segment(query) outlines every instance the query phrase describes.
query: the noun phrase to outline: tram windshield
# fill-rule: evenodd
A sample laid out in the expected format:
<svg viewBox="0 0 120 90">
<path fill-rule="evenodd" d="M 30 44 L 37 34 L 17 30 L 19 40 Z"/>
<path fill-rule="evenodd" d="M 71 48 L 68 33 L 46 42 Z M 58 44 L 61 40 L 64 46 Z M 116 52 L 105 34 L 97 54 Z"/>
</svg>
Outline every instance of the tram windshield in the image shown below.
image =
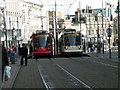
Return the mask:
<svg viewBox="0 0 120 90">
<path fill-rule="evenodd" d="M 66 47 L 67 46 L 75 46 L 80 45 L 81 41 L 80 43 L 81 38 L 80 40 L 80 35 L 78 34 L 66 34 L 65 36 L 64 34 L 64 39 Z"/>
<path fill-rule="evenodd" d="M 50 35 L 48 34 L 41 34 L 34 37 L 34 46 L 37 47 L 41 47 L 50 46 Z"/>
</svg>

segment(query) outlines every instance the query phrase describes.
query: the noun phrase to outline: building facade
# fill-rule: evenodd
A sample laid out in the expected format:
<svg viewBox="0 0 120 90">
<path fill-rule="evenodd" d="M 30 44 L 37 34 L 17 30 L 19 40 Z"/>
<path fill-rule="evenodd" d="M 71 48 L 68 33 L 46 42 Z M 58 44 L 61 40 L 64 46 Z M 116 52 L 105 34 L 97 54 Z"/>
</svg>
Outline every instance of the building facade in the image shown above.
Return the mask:
<svg viewBox="0 0 120 90">
<path fill-rule="evenodd" d="M 48 21 L 47 11 L 44 7 L 43 2 L 43 0 L 4 0 L 6 4 L 6 6 L 4 10 L 5 15 L 5 19 L 6 25 L 7 35 L 8 45 L 12 45 L 13 44 L 17 41 L 19 42 L 20 41 L 26 43 L 29 41 L 30 37 L 34 31 L 35 32 L 37 30 L 48 30 L 48 25 L 47 21 Z M 5 39 L 5 37 L 3 37 L 3 42 Z"/>
<path fill-rule="evenodd" d="M 86 11 L 86 10 L 80 14 L 80 12 L 78 11 L 75 12 L 75 15 L 71 15 L 69 16 L 73 19 L 69 20 L 71 21 L 71 24 L 69 24 L 69 27 L 73 28 L 77 30 L 80 30 L 82 33 L 84 37 L 83 38 L 85 39 L 86 51 L 90 51 L 87 48 L 91 48 L 88 46 L 91 45 L 94 50 L 96 48 L 98 43 L 99 43 L 100 48 L 101 46 L 101 52 L 103 48 L 102 48 L 104 44 L 104 49 L 108 49 L 109 42 L 109 38 L 106 31 L 109 27 L 110 26 L 112 27 L 110 27 L 112 30 L 112 34 L 110 38 L 111 47 L 112 45 L 113 47 L 114 38 L 113 40 L 114 35 L 113 30 L 114 32 L 114 26 L 113 28 L 114 22 L 111 20 L 110 20 L 108 16 L 105 16 L 106 12 L 105 14 L 105 10 L 103 16 L 101 10 L 102 9 L 96 9 L 94 10 L 94 9 L 87 12 Z M 65 26 L 66 28 L 66 25 Z"/>
<path fill-rule="evenodd" d="M 64 19 L 62 17 L 62 13 L 58 11 L 56 13 L 56 21 L 57 31 L 60 33 L 63 29 L 64 31 Z M 49 28 L 50 32 L 54 32 L 55 28 L 55 11 L 48 11 L 49 21 Z"/>
</svg>

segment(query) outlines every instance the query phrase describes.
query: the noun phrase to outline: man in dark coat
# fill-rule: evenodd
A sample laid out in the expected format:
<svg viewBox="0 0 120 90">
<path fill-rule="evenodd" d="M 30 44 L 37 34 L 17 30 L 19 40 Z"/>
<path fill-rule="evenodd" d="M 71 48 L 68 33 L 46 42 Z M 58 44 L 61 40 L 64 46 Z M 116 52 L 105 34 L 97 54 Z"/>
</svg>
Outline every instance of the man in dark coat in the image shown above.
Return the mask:
<svg viewBox="0 0 120 90">
<path fill-rule="evenodd" d="M 3 79 L 4 70 L 5 66 L 9 66 L 8 54 L 7 50 L 3 45 L 2 48 L 2 81 Z"/>
<path fill-rule="evenodd" d="M 27 60 L 28 50 L 25 44 L 22 44 L 22 48 L 20 48 L 21 60 L 21 65 L 23 65 L 23 60 L 25 57 L 25 64 L 27 67 Z"/>
</svg>

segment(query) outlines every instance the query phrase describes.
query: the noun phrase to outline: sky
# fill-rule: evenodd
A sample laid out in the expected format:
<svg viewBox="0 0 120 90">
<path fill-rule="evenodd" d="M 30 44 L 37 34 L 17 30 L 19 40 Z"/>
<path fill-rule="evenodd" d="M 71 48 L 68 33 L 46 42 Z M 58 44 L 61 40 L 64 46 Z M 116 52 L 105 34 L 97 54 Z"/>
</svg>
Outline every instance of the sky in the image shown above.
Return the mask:
<svg viewBox="0 0 120 90">
<path fill-rule="evenodd" d="M 78 8 L 81 6 L 82 9 L 85 9 L 86 7 L 86 5 L 91 6 L 91 8 L 94 8 L 92 9 L 97 8 L 102 8 L 102 0 L 56 0 L 57 6 L 57 11 L 61 11 L 63 15 L 70 14 L 74 14 L 74 13 L 77 9 Z M 55 3 L 55 0 L 45 0 L 47 1 L 43 3 L 45 3 L 45 7 L 46 5 L 50 11 L 54 10 L 55 6 L 54 7 Z M 107 2 L 115 5 L 115 9 L 117 5 L 117 1 L 119 0 L 103 0 L 103 7 L 105 7 L 105 2 Z M 79 1 L 81 3 L 79 6 Z"/>
</svg>

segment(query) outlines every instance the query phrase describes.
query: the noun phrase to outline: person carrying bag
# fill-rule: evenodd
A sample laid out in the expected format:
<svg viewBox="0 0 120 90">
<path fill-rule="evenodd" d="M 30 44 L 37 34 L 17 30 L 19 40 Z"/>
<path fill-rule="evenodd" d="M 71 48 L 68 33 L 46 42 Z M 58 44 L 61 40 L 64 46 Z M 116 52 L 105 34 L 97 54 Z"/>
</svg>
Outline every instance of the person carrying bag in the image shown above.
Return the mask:
<svg viewBox="0 0 120 90">
<path fill-rule="evenodd" d="M 10 77 L 11 73 L 10 74 L 11 68 L 9 65 L 8 54 L 7 50 L 3 45 L 2 48 L 2 83 L 5 79 L 6 82 Z"/>
<path fill-rule="evenodd" d="M 3 81 L 7 81 L 11 76 L 11 67 L 9 66 L 5 66 L 4 70 L 4 74 L 3 78 L 4 76 Z"/>
</svg>

